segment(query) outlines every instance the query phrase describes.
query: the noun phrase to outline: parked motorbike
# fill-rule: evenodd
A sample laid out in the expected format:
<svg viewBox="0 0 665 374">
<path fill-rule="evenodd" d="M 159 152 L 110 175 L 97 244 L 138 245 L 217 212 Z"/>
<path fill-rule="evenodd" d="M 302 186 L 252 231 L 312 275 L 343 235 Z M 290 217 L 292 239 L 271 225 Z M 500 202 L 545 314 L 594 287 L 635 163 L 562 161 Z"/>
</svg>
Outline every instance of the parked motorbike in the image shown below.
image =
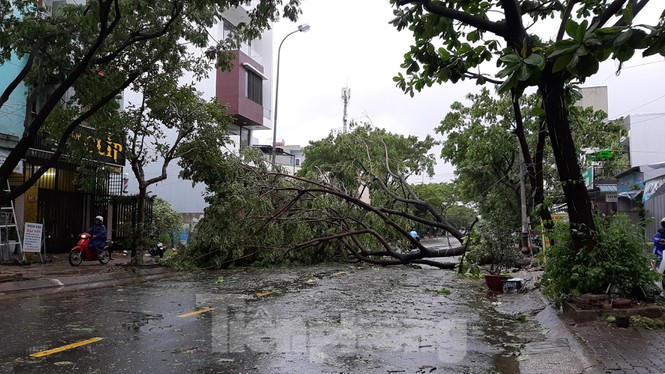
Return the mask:
<svg viewBox="0 0 665 374">
<path fill-rule="evenodd" d="M 81 233 L 76 246 L 71 249 L 69 256 L 69 263 L 73 266 L 79 266 L 84 261 L 98 261 L 102 264 L 107 264 L 111 259 L 111 254 L 110 249 L 112 245 L 112 241 L 108 239 L 102 251 L 97 253 L 89 248 L 89 242 L 91 235 L 87 233 Z"/>
<path fill-rule="evenodd" d="M 153 246 L 148 249 L 149 254 L 153 257 L 158 256 L 162 258 L 166 249 L 162 242 L 158 242 L 157 244 Z"/>
</svg>

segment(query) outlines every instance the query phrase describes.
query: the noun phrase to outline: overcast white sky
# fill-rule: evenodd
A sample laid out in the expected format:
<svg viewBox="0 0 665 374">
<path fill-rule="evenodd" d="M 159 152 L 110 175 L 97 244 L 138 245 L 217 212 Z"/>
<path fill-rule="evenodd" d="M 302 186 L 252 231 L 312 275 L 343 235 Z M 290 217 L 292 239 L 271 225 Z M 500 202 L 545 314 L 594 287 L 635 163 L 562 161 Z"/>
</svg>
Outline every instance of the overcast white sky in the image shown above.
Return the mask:
<svg viewBox="0 0 665 374">
<path fill-rule="evenodd" d="M 398 134 L 423 136 L 430 134 L 441 140 L 441 136 L 434 133 L 434 129 L 443 118 L 454 101 L 463 101 L 466 93 L 479 91 L 480 87 L 470 82 L 428 88 L 411 98 L 395 86 L 392 77 L 402 70 L 399 66 L 412 41 L 411 35 L 406 32 L 399 33 L 388 23 L 392 18 L 392 9 L 388 0 L 339 0 L 332 2 L 305 0 L 302 5 L 303 13 L 297 23 L 282 21 L 274 26 L 275 60 L 277 56 L 277 46 L 286 34 L 297 29 L 298 24 L 309 23 L 311 31 L 290 36 L 283 45 L 281 55 L 278 130 L 277 139 L 284 139 L 287 144 L 307 145 L 309 141 L 323 138 L 333 129 L 341 129 L 343 109 L 341 91 L 344 86 L 351 89 L 351 97 L 348 108 L 348 117 L 369 120 L 376 126 Z M 653 57 L 646 60 L 637 57 L 626 63 L 620 75 L 615 76 L 616 64 L 610 60 L 601 65 L 601 70 L 583 86 L 609 86 L 609 117 L 614 118 L 634 113 L 665 113 L 665 58 Z M 642 22 L 655 21 L 665 8 L 665 1 L 651 1 L 638 20 Z M 453 176 L 453 168 L 439 160 L 434 179 L 423 178 L 424 183 L 449 181 Z M 256 131 L 259 142 L 268 143 L 272 137 L 272 131 Z"/>
</svg>

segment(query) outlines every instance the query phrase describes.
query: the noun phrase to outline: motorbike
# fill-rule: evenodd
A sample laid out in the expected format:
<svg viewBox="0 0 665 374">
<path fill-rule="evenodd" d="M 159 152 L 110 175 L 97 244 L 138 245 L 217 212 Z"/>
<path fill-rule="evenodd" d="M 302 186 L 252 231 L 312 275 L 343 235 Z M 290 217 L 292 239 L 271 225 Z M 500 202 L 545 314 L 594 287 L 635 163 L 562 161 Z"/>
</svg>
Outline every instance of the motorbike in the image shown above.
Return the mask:
<svg viewBox="0 0 665 374">
<path fill-rule="evenodd" d="M 91 235 L 87 233 L 81 233 L 76 246 L 71 249 L 69 256 L 69 263 L 73 266 L 79 266 L 84 261 L 98 261 L 102 264 L 107 264 L 111 259 L 111 254 L 110 249 L 112 245 L 112 241 L 108 239 L 102 251 L 96 253 L 89 248 L 89 242 Z"/>
<path fill-rule="evenodd" d="M 166 249 L 166 247 L 160 241 L 153 246 L 148 249 L 149 254 L 153 257 L 158 256 L 162 258 Z"/>
</svg>

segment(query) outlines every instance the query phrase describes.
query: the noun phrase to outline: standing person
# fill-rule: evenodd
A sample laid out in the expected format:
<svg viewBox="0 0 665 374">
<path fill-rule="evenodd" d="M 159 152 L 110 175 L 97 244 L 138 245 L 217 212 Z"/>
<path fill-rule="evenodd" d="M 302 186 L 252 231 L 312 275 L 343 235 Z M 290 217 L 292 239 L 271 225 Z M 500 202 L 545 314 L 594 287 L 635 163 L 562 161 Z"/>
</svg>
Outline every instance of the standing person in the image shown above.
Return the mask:
<svg viewBox="0 0 665 374">
<path fill-rule="evenodd" d="M 97 254 L 103 249 L 106 242 L 107 231 L 103 223 L 103 217 L 99 216 L 95 217 L 94 225 L 88 230 L 86 232 L 91 235 L 91 239 L 90 239 L 88 244 L 90 249 Z"/>
<path fill-rule="evenodd" d="M 657 257 L 657 261 L 653 261 L 652 266 L 652 270 L 657 272 L 663 274 L 665 267 L 665 263 L 663 263 L 663 253 L 665 249 L 665 217 L 661 221 L 661 226 L 654 235 L 653 238 L 654 247 L 653 252 Z M 663 283 L 660 279 L 655 282 L 657 287 L 661 292 L 660 296 L 665 298 L 665 291 L 663 287 Z"/>
<path fill-rule="evenodd" d="M 656 271 L 660 267 L 662 260 L 663 256 L 663 252 L 665 249 L 665 217 L 661 221 L 661 226 L 654 235 L 653 238 L 654 247 L 653 252 L 658 258 L 657 262 L 654 263 L 653 270 Z"/>
</svg>

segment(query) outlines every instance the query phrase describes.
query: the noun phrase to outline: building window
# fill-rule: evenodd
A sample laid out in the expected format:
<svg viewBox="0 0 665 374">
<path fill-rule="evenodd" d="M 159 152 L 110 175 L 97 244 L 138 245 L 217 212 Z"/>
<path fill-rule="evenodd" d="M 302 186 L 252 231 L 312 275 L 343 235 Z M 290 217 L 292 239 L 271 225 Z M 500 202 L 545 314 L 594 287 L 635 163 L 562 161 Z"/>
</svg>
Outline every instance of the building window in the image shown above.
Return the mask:
<svg viewBox="0 0 665 374">
<path fill-rule="evenodd" d="M 228 38 L 233 34 L 234 34 L 236 30 L 235 26 L 226 20 L 224 20 L 223 25 L 223 37 L 224 39 Z"/>
<path fill-rule="evenodd" d="M 262 100 L 263 92 L 263 81 L 262 77 L 246 69 L 247 79 L 247 98 L 259 104 L 263 104 Z"/>
<path fill-rule="evenodd" d="M 298 158 L 295 159 L 295 164 L 296 166 L 300 166 L 300 164 L 301 160 Z"/>
<path fill-rule="evenodd" d="M 251 144 L 251 130 L 250 130 L 246 128 L 241 128 L 240 135 L 240 147 L 244 147 L 252 145 Z"/>
</svg>

